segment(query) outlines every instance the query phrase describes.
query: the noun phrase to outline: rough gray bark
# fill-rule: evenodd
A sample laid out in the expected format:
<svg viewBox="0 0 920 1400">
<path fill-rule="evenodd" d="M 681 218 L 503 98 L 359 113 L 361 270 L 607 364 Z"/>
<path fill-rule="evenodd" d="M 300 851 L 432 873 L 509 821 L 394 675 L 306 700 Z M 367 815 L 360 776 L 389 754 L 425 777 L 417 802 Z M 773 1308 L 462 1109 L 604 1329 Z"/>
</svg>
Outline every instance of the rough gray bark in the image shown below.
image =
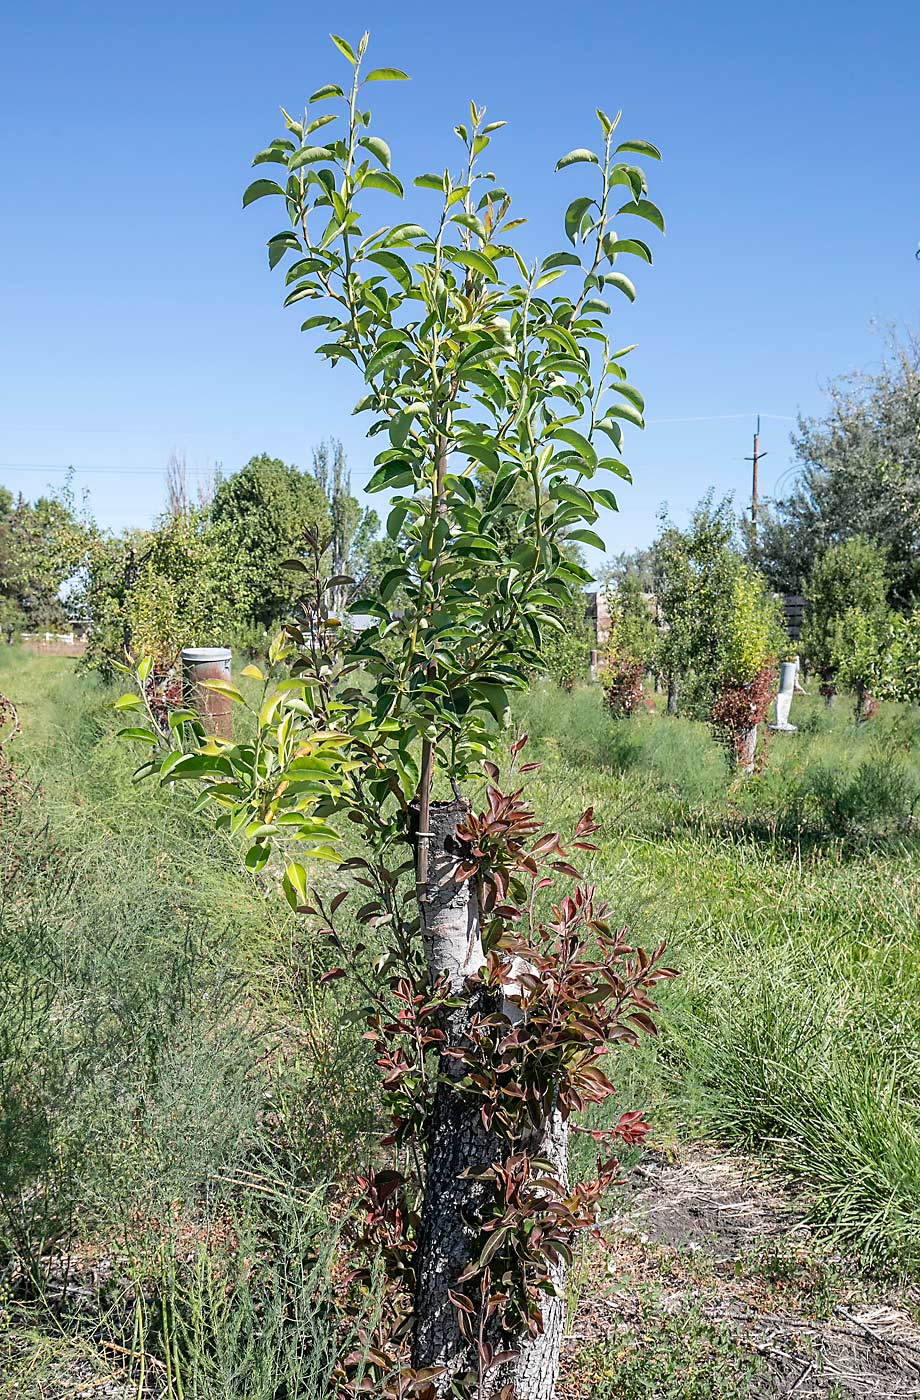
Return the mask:
<svg viewBox="0 0 920 1400">
<path fill-rule="evenodd" d="M 669 674 L 667 678 L 667 713 L 673 716 L 677 714 L 678 710 L 678 682 L 676 676 Z"/>
<path fill-rule="evenodd" d="M 556 1296 L 545 1296 L 542 1303 L 543 1331 L 535 1338 L 528 1337 L 519 1343 L 517 1359 L 502 1370 L 499 1382 L 512 1384 L 516 1400 L 554 1400 L 565 1320 L 565 1302 L 566 1264 L 560 1260 L 551 1271 Z M 568 1185 L 568 1152 L 569 1126 L 559 1113 L 555 1112 L 540 1141 L 535 1147 L 541 1157 L 553 1164 L 555 1174 L 564 1185 Z"/>
<path fill-rule="evenodd" d="M 444 1373 L 434 1381 L 438 1395 L 448 1395 L 453 1376 L 477 1370 L 476 1347 L 462 1336 L 448 1293 L 471 1259 L 487 1187 L 463 1174 L 481 1171 L 500 1160 L 508 1148 L 483 1127 L 475 1097 L 453 1090 L 450 1082 L 463 1072 L 446 1056 L 432 1114 L 426 1161 L 426 1180 L 417 1253 L 412 1356 L 414 1367 L 444 1367 Z M 445 972 L 452 992 L 463 992 L 466 979 L 483 965 L 478 902 L 474 885 L 454 879 L 460 848 L 455 829 L 468 809 L 463 801 L 431 804 L 428 823 L 429 856 L 426 897 L 421 904 L 422 931 L 430 975 L 435 982 Z M 476 1400 L 487 1400 L 509 1383 L 517 1400 L 553 1400 L 564 1321 L 564 1265 L 560 1265 L 554 1278 L 559 1296 L 544 1303 L 545 1332 L 537 1339 L 509 1339 L 494 1328 L 485 1336 L 495 1350 L 517 1350 L 516 1360 L 487 1374 Z M 568 1128 L 557 1113 L 533 1148 L 553 1162 L 561 1181 L 567 1181 Z M 446 1049 L 460 1042 L 479 1003 L 467 994 L 460 1006 L 445 1016 Z M 506 1010 L 513 1015 L 513 991 L 510 987 Z"/>
</svg>

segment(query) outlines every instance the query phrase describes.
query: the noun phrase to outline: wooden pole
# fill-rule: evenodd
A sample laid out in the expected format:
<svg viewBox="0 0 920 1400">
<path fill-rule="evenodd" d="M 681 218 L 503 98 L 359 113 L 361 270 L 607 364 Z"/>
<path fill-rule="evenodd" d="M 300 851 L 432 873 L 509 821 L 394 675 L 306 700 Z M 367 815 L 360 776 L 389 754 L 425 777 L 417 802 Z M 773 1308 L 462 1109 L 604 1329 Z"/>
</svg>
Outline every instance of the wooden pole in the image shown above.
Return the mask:
<svg viewBox="0 0 920 1400">
<path fill-rule="evenodd" d="M 768 454 L 760 451 L 760 415 L 758 415 L 753 440 L 753 456 L 746 459 L 752 462 L 751 518 L 752 526 L 752 538 L 755 545 L 757 541 L 759 494 L 759 462 Z"/>
</svg>

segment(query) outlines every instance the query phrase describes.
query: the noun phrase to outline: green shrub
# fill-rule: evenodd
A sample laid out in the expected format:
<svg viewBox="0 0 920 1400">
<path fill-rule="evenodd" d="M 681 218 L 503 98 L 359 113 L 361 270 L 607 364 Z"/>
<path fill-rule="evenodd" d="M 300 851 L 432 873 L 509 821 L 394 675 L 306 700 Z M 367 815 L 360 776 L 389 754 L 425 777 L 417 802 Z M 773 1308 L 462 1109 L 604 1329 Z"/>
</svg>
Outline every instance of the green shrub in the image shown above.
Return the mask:
<svg viewBox="0 0 920 1400">
<path fill-rule="evenodd" d="M 765 770 L 756 780 L 751 792 L 737 799 L 739 807 L 757 821 L 763 821 L 782 837 L 842 838 L 850 842 L 907 833 L 920 812 L 920 748 L 914 735 L 918 725 L 910 710 L 884 710 L 874 729 L 856 734 L 850 718 L 815 704 L 796 717 L 800 738 L 776 737 Z"/>
</svg>

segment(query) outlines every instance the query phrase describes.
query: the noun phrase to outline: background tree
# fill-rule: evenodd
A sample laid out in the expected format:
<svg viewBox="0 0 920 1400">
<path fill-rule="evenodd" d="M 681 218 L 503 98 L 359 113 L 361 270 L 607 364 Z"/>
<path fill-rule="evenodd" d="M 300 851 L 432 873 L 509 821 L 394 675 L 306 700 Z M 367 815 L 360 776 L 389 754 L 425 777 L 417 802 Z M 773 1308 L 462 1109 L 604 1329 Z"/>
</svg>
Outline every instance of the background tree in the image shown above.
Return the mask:
<svg viewBox="0 0 920 1400">
<path fill-rule="evenodd" d="M 799 643 L 809 666 L 820 678 L 822 691 L 830 704 L 835 696 L 842 642 L 837 630 L 845 614 L 852 609 L 860 612 L 880 627 L 888 613 L 887 598 L 889 587 L 886 557 L 882 549 L 865 537 L 858 535 L 829 547 L 817 557 L 805 584 L 807 605 Z"/>
<path fill-rule="evenodd" d="M 381 564 L 391 557 L 388 551 L 382 560 L 379 545 L 380 519 L 375 511 L 362 507 L 350 491 L 350 477 L 341 440 L 332 439 L 318 445 L 313 451 L 313 470 L 326 502 L 328 514 L 328 533 L 330 540 L 329 565 L 333 576 L 349 576 L 357 580 L 366 591 L 373 592 L 374 577 L 382 576 Z M 334 585 L 332 595 L 333 607 L 342 614 L 349 600 L 348 590 L 343 584 Z"/>
<path fill-rule="evenodd" d="M 187 514 L 166 519 L 159 529 L 131 543 L 127 547 L 133 556 L 125 562 L 133 578 L 126 596 L 127 629 L 133 654 L 151 656 L 158 665 L 172 665 L 184 645 L 223 645 L 235 621 L 220 542 L 197 511 L 191 509 Z"/>
<path fill-rule="evenodd" d="M 916 608 L 900 623 L 895 641 L 892 647 L 895 673 L 894 698 L 916 706 L 920 706 L 920 608 Z"/>
<path fill-rule="evenodd" d="M 153 531 L 133 531 L 123 537 L 98 537 L 91 545 L 81 605 L 93 623 L 87 640 L 86 663 L 110 678 L 125 661 L 127 655 L 148 656 L 160 672 L 170 672 L 182 648 L 191 645 L 225 645 L 239 620 L 233 609 L 234 562 L 223 551 L 223 540 L 200 511 L 190 507 L 183 513 L 166 515 Z"/>
<path fill-rule="evenodd" d="M 714 697 L 709 707 L 708 719 L 727 744 L 733 763 L 748 773 L 754 769 L 758 725 L 764 720 L 775 692 L 777 655 L 789 645 L 781 623 L 778 603 L 762 576 L 735 555 L 729 591 L 715 620 L 716 644 L 707 659 L 711 667 L 711 689 Z"/>
<path fill-rule="evenodd" d="M 648 547 L 637 548 L 631 551 L 617 553 L 605 562 L 599 572 L 599 582 L 602 590 L 608 595 L 616 590 L 621 583 L 627 579 L 636 581 L 643 592 L 653 593 L 655 583 L 655 544 Z"/>
<path fill-rule="evenodd" d="M 658 665 L 659 635 L 652 609 L 656 605 L 642 588 L 640 571 L 627 569 L 621 574 L 619 584 L 606 592 L 610 616 L 610 631 L 604 659 L 603 678 L 606 706 L 612 713 L 625 716 L 635 713 L 643 701 L 643 679 L 648 670 Z"/>
<path fill-rule="evenodd" d="M 14 561 L 13 554 L 13 542 L 10 520 L 14 506 L 14 498 L 7 489 L 0 487 L 0 630 L 5 635 L 8 642 L 12 642 L 15 634 L 25 626 L 26 619 L 20 603 L 18 592 L 14 587 L 13 580 Z"/>
<path fill-rule="evenodd" d="M 358 922 L 382 929 L 385 943 L 370 1025 L 386 1074 L 396 1162 L 366 1178 L 368 1218 L 409 1298 L 415 1380 L 433 1393 L 490 1396 L 507 1384 L 534 1400 L 553 1394 L 563 1319 L 565 1269 L 574 1232 L 593 1220 L 611 1169 L 602 1165 L 595 1183 L 569 1187 L 567 1166 L 568 1121 L 573 1110 L 613 1092 L 597 1061 L 607 1046 L 651 1027 L 649 988 L 665 972 L 613 934 L 594 893 L 562 855 L 557 833 L 543 834 L 512 780 L 505 792 L 491 758 L 508 723 L 508 689 L 525 684 L 545 631 L 587 572 L 563 552 L 568 542 L 602 544 L 589 527 L 615 499 L 596 477 L 627 474 L 618 457 L 600 457 L 593 440 L 603 433 L 620 448 L 622 420 L 642 425 L 643 401 L 605 335 L 606 292 L 636 295 L 617 261 L 626 253 L 650 262 L 647 244 L 613 233 L 613 214 L 664 224 L 633 155 L 659 155 L 647 142 L 614 142 L 617 121 L 598 111 L 603 154 L 579 147 L 557 163 L 589 171 L 593 191 L 570 200 L 564 221 L 569 247 L 529 266 L 514 245 L 510 197 L 478 163 L 498 127 L 476 106 L 456 129 L 464 151 L 462 172 L 422 175 L 415 184 L 439 196 L 434 224 L 381 224 L 374 202 L 403 193 L 387 143 L 371 132 L 365 86 L 406 76 L 386 67 L 360 75 L 367 35 L 356 48 L 333 38 L 351 68 L 351 86 L 324 85 L 255 162 L 282 166 L 284 183 L 259 177 L 243 198 L 278 197 L 288 221 L 268 242 L 272 267 L 290 254 L 287 303 L 316 302 L 303 328 L 322 328 L 321 355 L 358 368 L 372 435 L 386 434 L 369 489 L 393 492 L 386 531 L 401 553 L 374 596 L 353 601 L 376 625 L 331 647 L 325 549 L 314 536 L 312 568 L 299 575 L 305 614 L 271 655 L 291 668 L 277 688 L 266 680 L 254 746 L 201 745 L 182 720 L 171 733 L 191 746 L 149 761 L 162 780 L 196 779 L 228 828 L 248 834 L 247 864 L 260 871 L 288 849 L 335 858 L 342 830 L 361 836 L 351 861 L 367 897 Z M 284 887 L 293 906 L 319 920 L 319 934 L 346 948 L 335 910 L 349 891 L 308 897 L 302 854 L 284 865 Z M 544 920 L 535 910 L 536 888 L 555 876 L 578 882 Z M 483 760 L 489 785 L 484 810 L 474 815 L 461 784 L 480 778 Z M 588 844 L 595 823 L 588 812 L 573 832 L 575 848 Z M 641 1134 L 627 1114 L 615 1134 L 633 1140 Z M 360 667 L 372 689 L 353 684 Z"/>
<path fill-rule="evenodd" d="M 7 629 L 22 627 L 29 630 L 62 629 L 67 623 L 66 593 L 76 590 L 93 528 L 87 517 L 80 516 L 70 487 L 30 503 L 21 495 L 14 500 L 6 490 L 0 496 L 0 614 Z"/>
<path fill-rule="evenodd" d="M 229 603 L 234 617 L 251 619 L 258 626 L 270 629 L 291 612 L 299 597 L 299 587 L 296 577 L 282 567 L 284 561 L 302 553 L 308 532 L 322 532 L 328 524 L 328 503 L 322 487 L 314 475 L 263 453 L 254 457 L 238 472 L 218 482 L 208 516 L 218 535 L 218 546 L 233 565 Z"/>
<path fill-rule="evenodd" d="M 592 631 L 586 619 L 587 597 L 580 587 L 574 587 L 565 600 L 560 600 L 557 613 L 558 626 L 547 625 L 541 637 L 540 656 L 536 674 L 544 675 L 565 690 L 571 690 L 578 681 L 586 680 L 592 646 Z"/>
<path fill-rule="evenodd" d="M 111 679 L 131 651 L 131 633 L 128 609 L 128 598 L 137 573 L 137 559 L 144 547 L 144 532 L 135 531 L 123 537 L 103 535 L 94 540 L 88 553 L 87 569 L 79 607 L 91 624 L 87 637 L 84 664 L 99 672 L 107 679 Z"/>
<path fill-rule="evenodd" d="M 820 419 L 801 419 L 792 443 L 801 469 L 793 490 L 766 513 L 760 533 L 762 565 L 773 586 L 782 591 L 802 592 L 817 561 L 832 546 L 856 536 L 869 540 L 887 555 L 890 603 L 904 612 L 920 597 L 920 338 L 911 333 L 902 338 L 889 337 L 887 356 L 878 372 L 845 375 L 829 386 L 829 411 Z"/>
<path fill-rule="evenodd" d="M 714 697 L 711 690 L 717 640 L 706 624 L 723 612 L 733 573 L 734 516 L 730 498 L 725 498 L 715 507 L 710 493 L 693 512 L 688 530 L 681 530 L 662 516 L 662 528 L 653 546 L 653 579 L 661 633 L 658 652 L 660 668 L 666 684 L 669 714 L 678 714 L 683 689 L 683 710 L 705 712 Z"/>
<path fill-rule="evenodd" d="M 855 716 L 857 725 L 872 717 L 877 709 L 877 696 L 898 693 L 902 644 L 903 618 L 885 608 L 848 607 L 834 622 L 830 640 L 829 652 L 835 678 L 843 687 L 853 692 L 855 697 Z"/>
<path fill-rule="evenodd" d="M 665 522 L 655 546 L 656 593 L 661 629 L 658 655 L 669 686 L 669 709 L 710 721 L 728 740 L 733 757 L 747 770 L 752 766 L 757 726 L 764 717 L 772 693 L 773 661 L 787 642 L 779 620 L 778 604 L 764 578 L 745 561 L 736 538 L 736 524 L 730 497 L 714 506 L 710 495 L 694 511 L 687 531 Z"/>
<path fill-rule="evenodd" d="M 351 494 L 342 446 L 333 442 L 316 449 L 312 476 L 265 454 L 252 459 L 241 472 L 217 482 L 213 501 L 200 507 L 192 504 L 184 459 L 172 453 L 166 471 L 167 512 L 153 532 L 134 532 L 121 539 L 97 539 L 91 554 L 85 606 L 94 624 L 87 653 L 90 664 L 109 673 L 128 651 L 145 651 L 167 666 L 184 644 L 234 643 L 264 653 L 270 628 L 278 625 L 297 608 L 303 585 L 284 563 L 303 554 L 308 536 L 317 532 L 331 541 L 326 566 L 341 582 L 335 584 L 335 608 L 340 614 L 356 584 L 342 585 L 343 569 L 352 570 L 367 589 L 395 563 L 395 543 L 378 539 L 379 519 L 374 511 L 363 509 Z"/>
<path fill-rule="evenodd" d="M 173 518 L 188 516 L 192 503 L 189 489 L 187 465 L 185 455 L 172 451 L 168 457 L 165 472 L 165 481 L 167 500 L 167 515 Z"/>
<path fill-rule="evenodd" d="M 610 650 L 634 657 L 642 661 L 647 669 L 653 669 L 660 640 L 655 619 L 655 599 L 642 587 L 641 575 L 637 572 L 626 572 L 617 587 L 606 593 L 611 622 Z"/>
</svg>

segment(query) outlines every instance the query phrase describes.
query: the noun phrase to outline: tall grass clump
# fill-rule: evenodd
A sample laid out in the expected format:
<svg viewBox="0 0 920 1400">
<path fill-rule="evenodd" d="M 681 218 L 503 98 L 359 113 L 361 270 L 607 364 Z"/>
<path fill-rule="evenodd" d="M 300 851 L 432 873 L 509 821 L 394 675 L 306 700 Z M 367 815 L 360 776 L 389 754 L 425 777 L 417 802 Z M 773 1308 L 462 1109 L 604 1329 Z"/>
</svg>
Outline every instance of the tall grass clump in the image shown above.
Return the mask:
<svg viewBox="0 0 920 1400">
<path fill-rule="evenodd" d="M 335 1391 L 334 1377 L 346 1356 L 359 1383 L 382 1309 L 383 1280 L 354 1298 L 342 1267 L 337 1243 L 346 1215 L 329 1188 L 306 1189 L 279 1173 L 224 1181 L 213 1195 L 207 1220 L 195 1224 L 176 1218 L 150 1239 L 147 1254 L 134 1257 L 132 1278 L 124 1297 L 109 1307 L 109 1319 L 120 1310 L 131 1356 L 130 1379 L 143 1385 L 145 1358 L 156 1357 L 161 1400 L 325 1400 Z"/>
<path fill-rule="evenodd" d="M 329 1394 L 329 1376 L 341 1348 L 362 1345 L 337 1307 L 336 1243 L 347 1208 L 346 1188 L 375 1121 L 371 1056 L 345 989 L 316 994 L 315 961 L 329 955 L 298 936 L 295 920 L 269 890 L 243 871 L 233 845 L 191 816 L 186 796 L 165 790 L 156 797 L 156 821 L 140 821 L 129 756 L 113 736 L 112 694 L 90 677 L 76 679 L 71 662 L 23 657 L 0 681 L 16 684 L 25 731 L 17 757 L 17 804 L 4 825 L 0 915 L 0 1286 L 39 1324 L 109 1346 L 135 1384 L 169 1400 L 311 1400 Z"/>
<path fill-rule="evenodd" d="M 886 707 L 876 721 L 857 728 L 846 714 L 813 706 L 805 710 L 798 736 L 776 736 L 771 745 L 769 757 L 760 776 L 739 798 L 742 809 L 786 839 L 803 835 L 812 840 L 828 837 L 854 842 L 911 834 L 920 820 L 920 712 L 903 707 Z"/>
<path fill-rule="evenodd" d="M 578 687 L 570 693 L 544 682 L 515 700 L 515 718 L 546 754 L 556 754 L 567 764 L 597 774 L 609 773 L 625 779 L 640 779 L 646 793 L 694 810 L 722 800 L 727 782 L 727 766 L 723 752 L 711 737 L 707 726 L 683 719 L 664 722 L 655 713 L 640 713 L 627 718 L 613 717 L 604 709 L 600 687 Z"/>
<path fill-rule="evenodd" d="M 694 1085 L 694 1113 L 702 1130 L 749 1150 L 767 1153 L 786 1173 L 807 1183 L 812 1195 L 811 1215 L 866 1265 L 910 1274 L 920 1268 L 920 1105 L 917 1098 L 917 1038 L 920 1020 L 915 1012 L 906 1022 L 897 1003 L 898 984 L 871 974 L 844 980 L 830 949 L 826 963 L 804 951 L 777 947 L 762 952 L 745 971 L 719 968 L 717 984 L 702 974 L 668 1029 L 673 1048 L 684 1062 Z"/>
<path fill-rule="evenodd" d="M 603 824 L 602 849 L 592 861 L 616 891 L 616 916 L 634 927 L 638 941 L 668 940 L 668 959 L 682 974 L 662 990 L 658 1037 L 616 1067 L 621 1108 L 652 1102 L 656 1140 L 706 1133 L 723 1142 L 766 1155 L 780 1170 L 801 1181 L 812 1199 L 812 1215 L 867 1265 L 913 1274 L 920 1270 L 920 841 L 911 818 L 918 754 L 917 713 L 884 706 L 878 721 L 857 731 L 848 712 L 799 699 L 799 735 L 777 735 L 765 751 L 761 773 L 743 785 L 732 785 L 724 765 L 707 769 L 710 795 L 698 805 L 673 800 L 666 785 L 686 755 L 703 766 L 722 756 L 706 735 L 684 722 L 654 715 L 608 720 L 596 695 L 535 690 L 519 718 L 538 739 L 544 766 L 538 780 L 556 802 L 592 800 Z M 674 784 L 686 796 L 693 774 Z"/>
</svg>

